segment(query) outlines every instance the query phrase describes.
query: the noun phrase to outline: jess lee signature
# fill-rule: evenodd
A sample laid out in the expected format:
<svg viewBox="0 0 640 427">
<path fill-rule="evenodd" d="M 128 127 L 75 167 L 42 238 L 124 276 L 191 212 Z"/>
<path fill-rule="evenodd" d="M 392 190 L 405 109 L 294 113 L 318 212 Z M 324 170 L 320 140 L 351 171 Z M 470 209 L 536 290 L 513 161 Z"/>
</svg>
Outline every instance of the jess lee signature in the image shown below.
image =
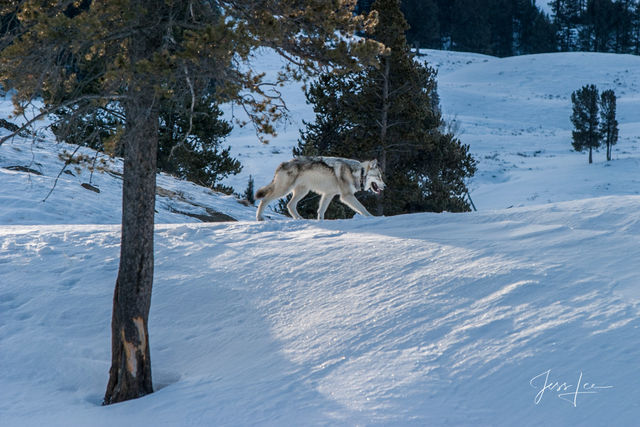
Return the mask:
<svg viewBox="0 0 640 427">
<path fill-rule="evenodd" d="M 605 389 L 610 389 L 614 386 L 606 385 L 600 385 L 590 382 L 584 381 L 583 373 L 581 370 L 575 384 L 562 381 L 554 381 L 551 377 L 551 368 L 534 377 L 530 381 L 530 385 L 534 388 L 538 390 L 534 400 L 535 404 L 539 405 L 546 391 L 557 395 L 558 398 L 569 402 L 576 408 L 579 396 L 590 394 L 596 394 Z"/>
</svg>

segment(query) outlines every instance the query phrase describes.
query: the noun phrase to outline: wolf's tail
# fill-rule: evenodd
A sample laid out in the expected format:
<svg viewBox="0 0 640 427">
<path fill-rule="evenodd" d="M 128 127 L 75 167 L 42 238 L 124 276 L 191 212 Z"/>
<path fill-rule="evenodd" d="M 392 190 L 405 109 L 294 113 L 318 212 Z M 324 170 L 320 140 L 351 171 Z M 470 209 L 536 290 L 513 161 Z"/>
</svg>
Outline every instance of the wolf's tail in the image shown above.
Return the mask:
<svg viewBox="0 0 640 427">
<path fill-rule="evenodd" d="M 274 187 L 274 182 L 272 181 L 271 183 L 257 190 L 255 197 L 257 199 L 261 199 L 265 197 L 268 194 L 273 191 Z"/>
</svg>

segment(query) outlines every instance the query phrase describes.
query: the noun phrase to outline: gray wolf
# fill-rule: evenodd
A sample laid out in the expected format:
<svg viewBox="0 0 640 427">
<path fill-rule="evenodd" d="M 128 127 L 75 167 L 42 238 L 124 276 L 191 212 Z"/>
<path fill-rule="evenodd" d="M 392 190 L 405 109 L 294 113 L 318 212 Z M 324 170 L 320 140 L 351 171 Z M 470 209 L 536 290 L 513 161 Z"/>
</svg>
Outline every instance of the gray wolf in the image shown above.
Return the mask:
<svg viewBox="0 0 640 427">
<path fill-rule="evenodd" d="M 297 204 L 310 190 L 321 195 L 317 215 L 318 219 L 322 220 L 330 202 L 334 196 L 339 195 L 342 202 L 361 215 L 366 216 L 372 216 L 354 195 L 357 191 L 372 191 L 378 194 L 382 192 L 385 186 L 382 177 L 382 173 L 376 160 L 366 161 L 361 162 L 356 160 L 334 157 L 297 157 L 289 161 L 281 163 L 277 168 L 272 182 L 256 191 L 256 199 L 261 199 L 256 215 L 258 221 L 264 220 L 262 213 L 271 201 L 292 193 L 292 197 L 287 206 L 289 212 L 294 219 L 302 219 L 297 210 Z"/>
</svg>

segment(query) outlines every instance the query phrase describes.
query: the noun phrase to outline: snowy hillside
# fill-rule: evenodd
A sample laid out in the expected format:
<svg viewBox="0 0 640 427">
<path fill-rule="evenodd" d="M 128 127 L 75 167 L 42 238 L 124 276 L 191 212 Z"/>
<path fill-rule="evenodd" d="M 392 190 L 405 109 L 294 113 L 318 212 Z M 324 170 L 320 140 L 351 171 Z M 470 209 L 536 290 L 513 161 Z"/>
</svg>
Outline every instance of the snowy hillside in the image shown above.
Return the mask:
<svg viewBox="0 0 640 427">
<path fill-rule="evenodd" d="M 429 51 L 422 58 L 438 68 L 442 108 L 479 161 L 479 172 L 469 184 L 478 212 L 463 214 L 422 214 L 337 221 L 253 221 L 255 210 L 191 184 L 160 175 L 158 185 L 155 281 L 149 328 L 155 394 L 109 407 L 100 407 L 110 365 L 110 323 L 112 295 L 118 267 L 121 165 L 117 160 L 107 162 L 105 172 L 70 169 L 73 174 L 61 174 L 54 192 L 43 202 L 63 164 L 57 153 L 74 148 L 46 140 L 34 144 L 20 137 L 0 147 L 0 426 L 176 426 L 269 425 L 634 426 L 640 413 L 640 338 L 638 321 L 640 312 L 640 177 L 640 58 L 620 55 L 571 53 L 499 59 L 475 54 Z M 595 164 L 588 165 L 585 155 L 570 151 L 570 92 L 587 83 L 617 90 L 621 140 L 608 164 L 603 153 L 594 153 Z M 268 146 L 258 145 L 251 129 L 235 128 L 228 141 L 246 169 L 229 182 L 241 193 L 251 173 L 259 186 L 269 181 L 278 162 L 289 158 L 302 120 L 314 117 L 297 84 L 285 90 L 293 120 Z M 207 224 L 177 211 L 200 215 L 218 211 L 241 221 Z M 280 61 L 265 53 L 259 63 L 265 71 L 274 72 Z M 0 104 L 0 117 L 6 117 L 10 107 L 7 99 Z M 90 182 L 100 194 L 80 186 Z"/>
<path fill-rule="evenodd" d="M 445 115 L 454 118 L 459 125 L 461 139 L 471 146 L 473 153 L 479 161 L 479 171 L 470 186 L 479 209 L 529 205 L 615 194 L 639 194 L 637 169 L 640 165 L 640 57 L 628 55 L 582 53 L 559 54 L 545 54 L 489 60 L 473 64 L 439 76 L 439 86 Z M 585 153 L 573 153 L 571 143 L 571 93 L 589 83 L 595 84 L 600 90 L 613 89 L 618 97 L 617 117 L 620 124 L 620 140 L 614 148 L 613 161 L 608 163 L 603 152 L 594 154 L 594 164 L 589 165 Z"/>
<path fill-rule="evenodd" d="M 65 167 L 65 156 L 74 152 L 76 146 L 53 142 L 53 136 L 45 132 L 43 138 L 17 137 L 0 145 L 0 224 L 120 224 L 121 218 L 122 163 L 120 159 L 113 159 L 89 149 L 79 149 L 75 157 L 83 156 L 89 161 L 80 166 L 72 164 Z M 211 191 L 186 181 L 178 180 L 166 174 L 159 174 L 157 180 L 156 223 L 201 222 L 199 218 L 207 217 L 211 220 L 246 220 L 255 218 L 255 210 L 239 204 L 236 198 Z M 9 118 L 12 108 L 10 97 L 0 98 L 0 118 Z M 96 165 L 96 170 L 92 174 L 87 165 Z M 9 131 L 0 127 L 0 137 Z"/>
</svg>

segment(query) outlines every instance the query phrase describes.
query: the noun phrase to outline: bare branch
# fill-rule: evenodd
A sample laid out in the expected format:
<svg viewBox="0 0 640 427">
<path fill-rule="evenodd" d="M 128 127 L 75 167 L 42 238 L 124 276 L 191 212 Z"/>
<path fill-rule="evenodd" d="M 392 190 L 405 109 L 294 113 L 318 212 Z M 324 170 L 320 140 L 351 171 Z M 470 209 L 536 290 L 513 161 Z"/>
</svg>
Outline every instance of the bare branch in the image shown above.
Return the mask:
<svg viewBox="0 0 640 427">
<path fill-rule="evenodd" d="M 44 203 L 52 193 L 54 190 L 61 175 L 69 164 L 70 164 L 73 157 L 77 152 L 80 148 L 81 146 L 78 145 L 71 155 L 66 161 L 64 165 L 58 174 L 54 182 L 54 184 L 47 195 L 42 201 Z"/>
<path fill-rule="evenodd" d="M 174 145 L 171 150 L 169 156 L 170 159 L 173 158 L 174 153 L 177 148 L 183 145 L 191 133 L 193 126 L 193 120 L 196 97 L 192 82 L 191 81 L 186 64 L 185 63 L 184 68 L 185 78 L 190 90 L 191 97 L 191 101 L 189 119 L 189 127 L 187 131 L 179 143 Z"/>
</svg>

